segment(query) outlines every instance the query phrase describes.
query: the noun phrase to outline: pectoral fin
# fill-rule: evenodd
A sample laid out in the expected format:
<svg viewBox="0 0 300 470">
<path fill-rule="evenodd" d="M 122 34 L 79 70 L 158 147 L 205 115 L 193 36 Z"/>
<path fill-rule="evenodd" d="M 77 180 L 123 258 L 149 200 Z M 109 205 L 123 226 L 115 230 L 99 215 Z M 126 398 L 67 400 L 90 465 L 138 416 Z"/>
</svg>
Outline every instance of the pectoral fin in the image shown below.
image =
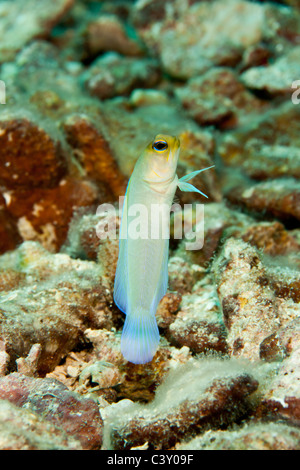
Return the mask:
<svg viewBox="0 0 300 470">
<path fill-rule="evenodd" d="M 214 167 L 214 165 L 200 170 L 197 170 L 193 172 L 188 174 L 179 179 L 178 184 L 178 186 L 181 191 L 188 192 L 196 192 L 202 195 L 207 198 L 209 197 L 206 195 L 194 186 L 191 184 L 186 182 L 188 181 L 200 173 L 204 171 Z"/>
</svg>

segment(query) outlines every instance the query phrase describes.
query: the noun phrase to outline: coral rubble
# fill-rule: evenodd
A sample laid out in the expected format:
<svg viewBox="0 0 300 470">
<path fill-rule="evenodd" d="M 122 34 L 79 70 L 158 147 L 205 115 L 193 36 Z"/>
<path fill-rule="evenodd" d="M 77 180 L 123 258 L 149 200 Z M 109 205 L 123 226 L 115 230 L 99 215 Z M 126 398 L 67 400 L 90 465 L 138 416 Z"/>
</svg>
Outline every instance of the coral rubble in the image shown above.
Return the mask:
<svg viewBox="0 0 300 470">
<path fill-rule="evenodd" d="M 298 0 L 267 1 L 125 0 L 112 2 L 108 0 L 7 0 L 0 2 L 0 85 L 0 137 L 0 450 L 222 450 L 300 450 L 300 326 L 300 66 L 300 11 Z M 117 263 L 122 206 L 119 197 L 124 195 L 129 177 L 142 150 L 157 133 L 177 135 L 182 142 L 177 177 L 214 164 L 214 168 L 195 177 L 193 184 L 209 196 L 207 200 L 198 194 L 177 191 L 171 216 L 168 290 L 156 312 L 161 341 L 152 362 L 137 366 L 123 359 L 120 348 L 124 316 L 113 301 L 114 277 Z M 204 238 L 201 250 L 186 249 L 193 235 Z M 203 203 L 202 219 L 197 219 L 197 208 Z M 182 238 L 175 236 L 179 228 L 184 229 Z"/>
</svg>

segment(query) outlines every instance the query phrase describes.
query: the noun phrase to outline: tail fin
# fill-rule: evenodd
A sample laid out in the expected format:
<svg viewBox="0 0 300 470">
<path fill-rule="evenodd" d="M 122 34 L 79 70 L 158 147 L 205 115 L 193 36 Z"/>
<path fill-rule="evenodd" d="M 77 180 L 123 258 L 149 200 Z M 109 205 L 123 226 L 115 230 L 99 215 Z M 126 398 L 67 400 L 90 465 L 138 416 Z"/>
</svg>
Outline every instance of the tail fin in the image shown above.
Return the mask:
<svg viewBox="0 0 300 470">
<path fill-rule="evenodd" d="M 133 314 L 127 314 L 121 338 L 121 350 L 125 359 L 135 364 L 144 364 L 151 361 L 157 349 L 159 341 L 159 333 L 155 317 L 154 315 L 144 314 L 135 315 Z"/>
</svg>

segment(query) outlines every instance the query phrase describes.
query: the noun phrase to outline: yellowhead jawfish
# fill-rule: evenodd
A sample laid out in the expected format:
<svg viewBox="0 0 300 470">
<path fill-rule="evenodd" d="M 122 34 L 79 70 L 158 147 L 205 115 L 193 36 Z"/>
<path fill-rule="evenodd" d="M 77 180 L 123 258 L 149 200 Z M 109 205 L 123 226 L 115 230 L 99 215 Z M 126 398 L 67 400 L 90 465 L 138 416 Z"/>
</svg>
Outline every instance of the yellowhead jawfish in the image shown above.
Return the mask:
<svg viewBox="0 0 300 470">
<path fill-rule="evenodd" d="M 116 304 L 126 315 L 121 340 L 121 350 L 124 357 L 129 361 L 136 364 L 143 364 L 151 361 L 156 351 L 159 341 L 159 333 L 155 316 L 158 304 L 167 291 L 168 279 L 168 263 L 169 241 L 168 233 L 169 227 L 169 215 L 177 186 L 181 191 L 194 191 L 208 197 L 187 181 L 208 168 L 195 171 L 179 179 L 176 175 L 176 171 L 180 148 L 180 142 L 178 138 L 171 136 L 158 134 L 138 159 L 128 184 L 123 207 L 120 233 L 119 254 L 115 279 L 114 292 L 114 299 Z M 138 210 L 141 216 L 142 223 L 137 232 L 135 223 Z"/>
</svg>

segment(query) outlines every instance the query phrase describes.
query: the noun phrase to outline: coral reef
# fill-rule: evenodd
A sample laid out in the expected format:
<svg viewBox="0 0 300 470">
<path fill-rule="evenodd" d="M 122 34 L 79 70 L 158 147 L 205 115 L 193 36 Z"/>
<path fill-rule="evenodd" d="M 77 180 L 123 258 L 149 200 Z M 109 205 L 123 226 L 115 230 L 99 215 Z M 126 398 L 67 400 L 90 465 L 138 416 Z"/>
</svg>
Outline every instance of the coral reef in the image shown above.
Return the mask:
<svg viewBox="0 0 300 470">
<path fill-rule="evenodd" d="M 300 450 L 300 323 L 300 84 L 299 50 L 300 10 L 298 0 L 267 1 L 125 0 L 112 2 L 108 0 L 7 0 L 0 2 L 0 81 L 5 83 L 5 105 L 0 94 L 0 450 L 176 450 Z M 137 366 L 123 359 L 120 347 L 124 315 L 113 302 L 113 287 L 118 254 L 121 207 L 119 196 L 123 196 L 136 160 L 149 141 L 158 133 L 177 135 L 181 143 L 177 177 L 214 164 L 214 168 L 195 177 L 192 183 L 209 196 L 207 200 L 195 193 L 176 192 L 176 211 L 171 213 L 171 229 L 168 290 L 156 312 L 161 341 L 152 362 Z M 189 251 L 186 244 L 194 234 L 204 236 L 203 248 Z M 197 205 L 204 204 L 204 219 L 197 220 Z M 183 228 L 183 239 L 176 238 L 176 229 Z"/>
</svg>

